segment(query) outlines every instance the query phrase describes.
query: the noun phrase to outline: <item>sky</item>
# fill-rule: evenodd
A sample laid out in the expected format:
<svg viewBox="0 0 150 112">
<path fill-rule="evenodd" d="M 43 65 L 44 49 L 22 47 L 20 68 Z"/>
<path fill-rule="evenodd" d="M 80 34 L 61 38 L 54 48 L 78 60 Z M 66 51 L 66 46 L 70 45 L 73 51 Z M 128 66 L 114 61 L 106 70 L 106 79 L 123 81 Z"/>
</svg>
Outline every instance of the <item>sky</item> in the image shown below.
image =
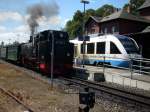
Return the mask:
<svg viewBox="0 0 150 112">
<path fill-rule="evenodd" d="M 37 20 L 39 25 L 38 30 L 38 31 L 42 31 L 48 29 L 52 29 L 59 30 L 64 27 L 67 21 L 71 19 L 76 11 L 79 10 L 83 11 L 83 4 L 79 2 L 81 1 L 79 0 L 0 0 L 0 44 L 3 40 L 4 41 L 6 45 L 8 43 L 12 43 L 15 41 L 23 42 L 27 42 L 29 39 L 30 32 L 30 28 L 28 24 L 28 20 L 31 16 L 31 15 L 28 10 L 28 9 L 36 4 L 45 4 L 48 6 L 50 6 L 50 4 L 54 4 L 54 3 L 58 6 L 56 10 L 57 10 L 57 13 L 48 16 L 47 14 L 44 14 Z M 105 4 L 109 4 L 113 5 L 118 8 L 122 8 L 126 2 L 127 4 L 129 0 L 89 0 L 90 3 L 86 5 L 86 9 L 87 9 L 91 8 L 96 9 L 100 7 Z M 51 14 L 51 10 L 49 10 L 50 12 Z"/>
</svg>

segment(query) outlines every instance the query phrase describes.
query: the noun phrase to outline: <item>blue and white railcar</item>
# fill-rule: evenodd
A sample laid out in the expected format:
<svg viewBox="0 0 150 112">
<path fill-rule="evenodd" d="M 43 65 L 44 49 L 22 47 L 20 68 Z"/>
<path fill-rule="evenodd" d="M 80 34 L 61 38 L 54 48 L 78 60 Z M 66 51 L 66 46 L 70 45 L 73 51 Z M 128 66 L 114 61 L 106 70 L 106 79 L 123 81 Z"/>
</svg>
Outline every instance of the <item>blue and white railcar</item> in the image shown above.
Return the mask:
<svg viewBox="0 0 150 112">
<path fill-rule="evenodd" d="M 126 36 L 120 35 L 101 35 L 103 36 L 98 36 L 90 37 L 90 41 L 87 41 L 85 47 L 85 54 L 84 52 L 84 48 L 83 41 L 78 41 L 78 39 L 71 40 L 70 42 L 74 43 L 74 53 L 75 63 L 78 64 L 83 64 L 97 65 L 101 65 L 103 62 L 112 66 L 117 67 L 129 67 L 129 59 L 132 58 L 140 58 L 141 56 L 139 53 L 139 48 L 136 42 L 131 38 Z M 84 58 L 84 63 L 83 61 Z"/>
</svg>

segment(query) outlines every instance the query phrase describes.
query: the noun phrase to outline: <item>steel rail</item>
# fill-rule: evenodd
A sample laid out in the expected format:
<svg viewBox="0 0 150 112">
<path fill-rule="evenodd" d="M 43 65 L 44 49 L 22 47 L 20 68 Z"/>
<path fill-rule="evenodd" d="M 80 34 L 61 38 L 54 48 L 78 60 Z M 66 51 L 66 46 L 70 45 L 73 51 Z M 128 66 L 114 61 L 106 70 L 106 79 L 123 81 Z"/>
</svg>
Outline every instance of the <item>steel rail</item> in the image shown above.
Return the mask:
<svg viewBox="0 0 150 112">
<path fill-rule="evenodd" d="M 135 101 L 133 102 L 139 103 L 143 105 L 143 104 L 147 106 L 150 106 L 150 97 L 141 95 L 134 93 L 123 90 L 118 88 L 114 88 L 109 86 L 107 86 L 103 84 L 93 82 L 85 80 L 84 80 L 77 78 L 67 79 L 69 78 L 63 78 L 63 79 L 75 84 L 82 85 L 93 89 L 98 91 L 102 91 L 109 94 L 120 97 L 126 99 L 130 100 L 131 101 Z"/>
<path fill-rule="evenodd" d="M 0 87 L 0 90 L 6 95 L 10 97 L 16 101 L 18 103 L 28 110 L 30 112 L 36 112 L 32 110 L 32 109 L 19 99 L 10 92 L 6 91 L 4 88 Z"/>
</svg>

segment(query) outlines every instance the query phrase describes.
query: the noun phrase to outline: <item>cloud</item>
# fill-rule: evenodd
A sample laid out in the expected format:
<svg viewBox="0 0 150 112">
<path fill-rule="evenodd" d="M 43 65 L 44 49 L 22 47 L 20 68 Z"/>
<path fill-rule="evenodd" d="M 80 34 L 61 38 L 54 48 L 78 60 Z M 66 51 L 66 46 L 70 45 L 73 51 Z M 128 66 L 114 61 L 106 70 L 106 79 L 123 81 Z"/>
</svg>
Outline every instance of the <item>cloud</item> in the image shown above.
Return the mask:
<svg viewBox="0 0 150 112">
<path fill-rule="evenodd" d="M 64 19 L 62 23 L 62 26 L 65 27 L 66 23 L 70 20 L 72 19 L 70 18 L 66 18 L 68 19 Z"/>
<path fill-rule="evenodd" d="M 12 43 L 16 41 L 21 42 L 19 43 L 26 42 L 29 40 L 29 34 L 27 33 L 23 33 L 11 32 L 7 33 L 9 32 L 5 33 L 2 33 L 0 36 L 0 44 L 2 41 L 6 44 L 10 43 L 8 42 Z"/>
<path fill-rule="evenodd" d="M 0 26 L 0 42 L 3 41 L 7 44 L 10 40 L 10 43 L 13 43 L 15 41 L 23 42 L 27 42 L 27 40 L 29 40 L 30 31 L 29 24 L 28 26 L 27 21 L 30 15 L 28 14 L 27 14 L 23 16 L 20 13 L 16 12 L 0 12 L 0 23 L 3 22 L 1 23 L 5 23 Z M 45 30 L 51 29 L 55 30 L 59 30 L 63 27 L 64 27 L 65 20 L 64 20 L 59 16 L 52 16 L 47 18 L 46 16 L 42 16 L 42 17 L 38 19 L 39 24 L 38 31 L 39 32 Z M 8 27 L 6 23 L 10 24 L 8 23 L 11 21 L 12 21 L 11 24 L 13 24 L 13 20 L 12 22 L 13 19 L 15 23 L 20 23 L 9 27 Z"/>
<path fill-rule="evenodd" d="M 47 18 L 44 16 L 42 16 L 42 17 L 38 19 L 39 27 L 38 26 L 39 31 L 41 31 L 49 29 L 59 30 L 62 26 L 62 21 L 63 21 L 60 16 L 54 16 Z"/>
<path fill-rule="evenodd" d="M 51 25 L 60 25 L 61 23 L 61 18 L 58 16 L 54 16 L 48 19 L 48 23 Z"/>
<path fill-rule="evenodd" d="M 7 27 L 1 26 L 0 27 L 0 33 L 6 32 L 7 31 L 6 28 Z"/>
<path fill-rule="evenodd" d="M 0 22 L 4 22 L 8 20 L 22 21 L 24 20 L 24 17 L 20 14 L 18 12 L 14 12 L 8 11 L 6 12 L 0 12 Z"/>
<path fill-rule="evenodd" d="M 25 32 L 23 33 L 30 32 L 29 27 L 28 25 L 21 25 L 19 26 L 15 28 L 14 28 L 13 32 L 23 32 L 21 33 Z"/>
</svg>

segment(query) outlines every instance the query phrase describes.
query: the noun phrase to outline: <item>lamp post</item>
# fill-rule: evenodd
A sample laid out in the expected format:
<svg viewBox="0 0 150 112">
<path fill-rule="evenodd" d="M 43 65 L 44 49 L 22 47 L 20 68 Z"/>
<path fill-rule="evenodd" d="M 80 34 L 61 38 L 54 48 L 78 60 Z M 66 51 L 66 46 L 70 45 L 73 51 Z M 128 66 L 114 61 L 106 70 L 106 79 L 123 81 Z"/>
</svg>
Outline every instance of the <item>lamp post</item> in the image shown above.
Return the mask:
<svg viewBox="0 0 150 112">
<path fill-rule="evenodd" d="M 52 66 L 50 67 L 50 80 L 51 80 L 51 89 L 53 89 L 53 71 L 54 71 L 53 69 L 54 69 L 54 31 L 50 31 L 48 32 L 48 41 L 51 41 L 51 45 L 50 44 L 51 52 L 50 55 L 51 55 L 50 63 L 51 62 L 50 65 Z M 50 37 L 51 36 L 51 38 Z M 51 40 L 50 40 L 51 39 Z"/>
<path fill-rule="evenodd" d="M 52 40 L 51 53 L 51 88 L 53 88 L 53 76 L 54 62 L 54 34 L 52 30 L 51 32 L 52 36 Z"/>
<path fill-rule="evenodd" d="M 85 36 L 85 19 L 84 21 L 85 13 L 85 5 L 90 3 L 88 2 L 90 1 L 85 0 L 81 0 L 81 4 L 82 2 L 84 6 L 84 10 L 83 21 L 83 25 L 82 23 L 83 27 L 82 25 L 83 29 L 82 27 L 83 33 L 82 37 L 83 35 L 83 59 L 82 64 L 84 69 L 84 66 L 85 62 L 84 64 L 85 59 L 84 54 L 85 56 L 85 49 L 86 45 Z"/>
</svg>

